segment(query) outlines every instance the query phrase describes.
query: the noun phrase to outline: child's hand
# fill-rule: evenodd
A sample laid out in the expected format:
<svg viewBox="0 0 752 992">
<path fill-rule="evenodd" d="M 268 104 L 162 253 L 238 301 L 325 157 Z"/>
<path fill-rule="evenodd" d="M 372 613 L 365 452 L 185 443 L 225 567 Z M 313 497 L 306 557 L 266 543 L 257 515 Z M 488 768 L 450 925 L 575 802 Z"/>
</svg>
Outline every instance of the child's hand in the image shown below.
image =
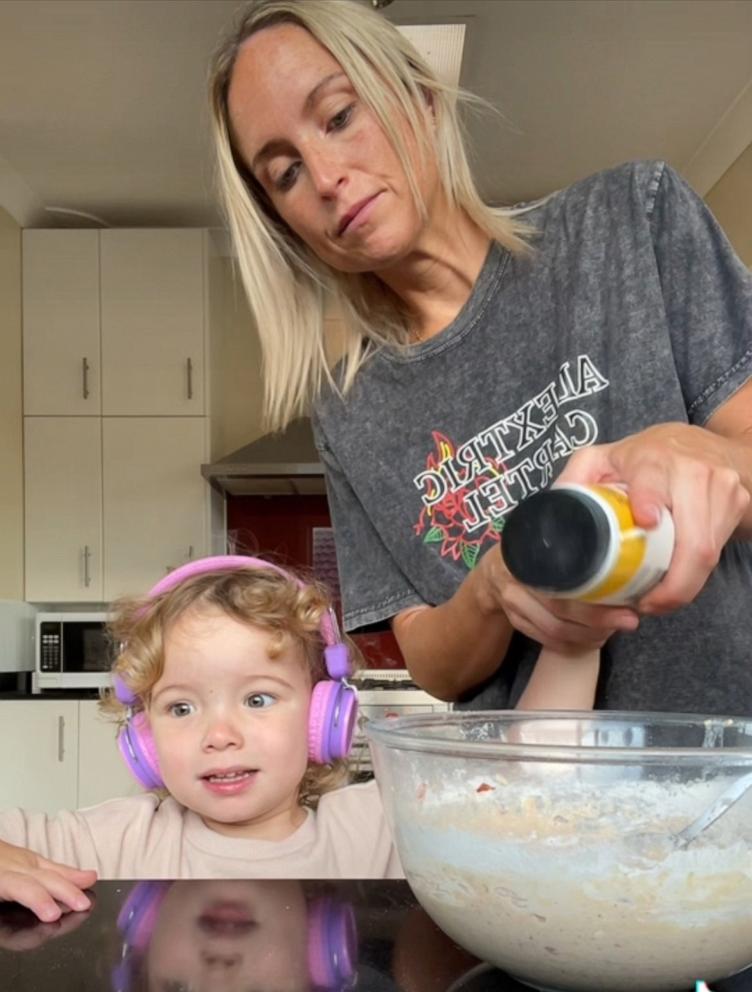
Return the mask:
<svg viewBox="0 0 752 992">
<path fill-rule="evenodd" d="M 26 849 L 0 842 L 0 900 L 15 901 L 28 908 L 42 921 L 49 922 L 59 919 L 64 912 L 88 910 L 92 901 L 82 890 L 94 884 L 97 876 L 95 870 L 82 870 L 50 861 Z"/>
<path fill-rule="evenodd" d="M 600 666 L 600 652 L 597 648 L 564 654 L 545 647 L 541 651 L 528 683 L 517 705 L 518 709 L 573 710 L 593 709 Z"/>
</svg>

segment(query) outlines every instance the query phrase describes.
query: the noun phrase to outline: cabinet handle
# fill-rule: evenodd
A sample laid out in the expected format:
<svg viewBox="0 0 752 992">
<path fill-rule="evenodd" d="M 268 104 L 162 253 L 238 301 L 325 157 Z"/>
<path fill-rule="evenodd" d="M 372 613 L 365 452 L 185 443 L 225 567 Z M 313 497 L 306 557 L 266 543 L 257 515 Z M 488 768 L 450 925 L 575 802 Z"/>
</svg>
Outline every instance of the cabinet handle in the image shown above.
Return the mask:
<svg viewBox="0 0 752 992">
<path fill-rule="evenodd" d="M 90 394 L 88 382 L 88 375 L 90 366 L 86 357 L 82 358 L 82 390 L 84 399 L 88 399 Z"/>
<path fill-rule="evenodd" d="M 58 762 L 63 763 L 65 751 L 64 743 L 65 721 L 63 716 L 58 716 Z"/>
<path fill-rule="evenodd" d="M 194 545 L 189 545 L 186 559 L 180 562 L 181 565 L 191 561 L 193 559 L 194 551 Z M 168 574 L 180 566 L 178 565 L 169 565 L 169 564 L 165 566 L 165 574 Z"/>
<path fill-rule="evenodd" d="M 84 565 L 84 584 L 87 589 L 90 584 L 89 560 L 91 556 L 91 553 L 88 545 L 85 545 L 83 553 Z"/>
<path fill-rule="evenodd" d="M 191 359 L 189 356 L 186 360 L 187 382 L 187 398 L 192 401 L 193 398 L 193 364 Z"/>
</svg>

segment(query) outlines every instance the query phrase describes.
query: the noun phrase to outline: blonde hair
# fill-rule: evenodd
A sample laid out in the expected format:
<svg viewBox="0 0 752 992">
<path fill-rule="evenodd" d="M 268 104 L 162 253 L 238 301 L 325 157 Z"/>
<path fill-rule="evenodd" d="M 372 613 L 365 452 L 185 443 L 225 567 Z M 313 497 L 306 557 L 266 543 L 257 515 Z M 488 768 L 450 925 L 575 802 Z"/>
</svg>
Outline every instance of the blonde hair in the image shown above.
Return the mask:
<svg viewBox="0 0 752 992">
<path fill-rule="evenodd" d="M 482 104 L 482 100 L 440 81 L 404 35 L 376 11 L 349 0 L 253 0 L 215 54 L 210 73 L 212 128 L 220 195 L 238 258 L 238 266 L 262 345 L 266 423 L 275 430 L 307 411 L 325 381 L 346 394 L 362 364 L 378 345 L 409 343 L 409 327 L 401 301 L 372 273 L 339 273 L 320 261 L 302 240 L 283 223 L 240 154 L 229 119 L 228 96 L 232 74 L 242 44 L 261 29 L 285 23 L 302 26 L 338 61 L 361 101 L 369 108 L 391 143 L 404 170 L 417 208 L 426 216 L 418 184 L 416 165 L 421 156 L 434 155 L 447 202 L 463 211 L 487 235 L 515 254 L 527 250 L 528 226 L 482 201 L 472 178 L 456 106 L 457 100 Z M 334 293 L 343 313 L 345 333 L 341 380 L 336 387 L 327 363 L 324 333 L 324 299 L 327 291 Z M 417 157 L 409 151 L 401 124 L 417 138 Z M 425 109 L 430 103 L 436 124 L 429 126 Z"/>
<path fill-rule="evenodd" d="M 148 709 L 152 689 L 162 675 L 165 658 L 165 641 L 173 624 L 188 611 L 217 609 L 233 619 L 271 632 L 270 657 L 276 657 L 290 642 L 300 650 L 302 661 L 308 666 L 313 684 L 328 677 L 323 658 L 322 617 L 331 603 L 323 585 L 306 580 L 302 586 L 290 575 L 268 568 L 218 569 L 189 578 L 159 596 L 121 599 L 113 607 L 114 612 L 108 624 L 109 635 L 119 648 L 113 670 L 140 701 L 141 708 Z M 329 765 L 309 764 L 300 786 L 299 798 L 301 805 L 314 806 L 322 794 L 340 786 L 347 780 L 347 761 L 338 760 Z M 123 726 L 130 710 L 108 689 L 100 703 L 101 709 Z M 352 658 L 358 659 L 357 648 L 349 641 Z"/>
</svg>

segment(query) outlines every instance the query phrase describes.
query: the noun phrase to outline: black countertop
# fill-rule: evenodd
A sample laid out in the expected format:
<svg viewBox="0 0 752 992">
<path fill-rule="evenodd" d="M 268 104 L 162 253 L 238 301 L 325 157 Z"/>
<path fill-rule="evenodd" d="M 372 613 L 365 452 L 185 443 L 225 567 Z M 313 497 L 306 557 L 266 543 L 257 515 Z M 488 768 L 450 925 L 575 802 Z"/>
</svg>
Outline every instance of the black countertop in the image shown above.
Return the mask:
<svg viewBox="0 0 752 992">
<path fill-rule="evenodd" d="M 0 903 L 0 989 L 4 992 L 204 992 L 300 992 L 355 989 L 384 992 L 524 992 L 529 988 L 463 952 L 428 919 L 404 882 L 320 882 L 215 880 L 170 882 L 100 882 L 93 888 L 94 906 L 87 914 L 69 914 L 55 924 L 41 924 L 18 906 Z M 712 985 L 712 992 L 752 992 L 752 968 L 740 976 Z"/>
<path fill-rule="evenodd" d="M 0 701 L 21 700 L 69 700 L 73 701 L 80 700 L 96 700 L 100 699 L 98 690 L 48 690 L 43 693 L 35 694 L 30 692 L 9 690 L 7 691 L 0 691 Z"/>
</svg>

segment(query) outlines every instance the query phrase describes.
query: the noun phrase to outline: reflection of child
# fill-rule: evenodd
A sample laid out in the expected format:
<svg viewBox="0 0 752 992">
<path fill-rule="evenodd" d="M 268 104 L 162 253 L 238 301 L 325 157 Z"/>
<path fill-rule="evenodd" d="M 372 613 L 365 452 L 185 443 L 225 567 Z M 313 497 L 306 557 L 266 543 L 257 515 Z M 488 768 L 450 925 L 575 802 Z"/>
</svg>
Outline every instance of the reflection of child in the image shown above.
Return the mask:
<svg viewBox="0 0 752 992">
<path fill-rule="evenodd" d="M 0 815 L 0 899 L 16 899 L 48 921 L 61 915 L 55 901 L 79 910 L 89 905 L 80 888 L 94 881 L 95 875 L 59 865 L 91 869 L 104 878 L 254 877 L 259 878 L 402 877 L 374 782 L 341 788 L 355 713 L 354 691 L 340 679 L 350 671 L 347 649 L 339 640 L 328 598 L 317 585 L 304 584 L 274 566 L 255 559 L 227 556 L 193 562 L 167 575 L 145 599 L 122 604 L 111 630 L 123 647 L 115 666 L 116 693 L 102 704 L 126 724 L 118 739 L 125 758 L 144 784 L 166 787 L 165 799 L 153 792 L 51 817 L 14 810 Z"/>
<path fill-rule="evenodd" d="M 310 989 L 341 989 L 350 987 L 357 970 L 357 939 L 353 906 L 323 894 L 307 899 L 302 883 L 290 880 L 213 880 L 193 882 L 140 882 L 130 894 L 117 919 L 124 939 L 123 954 L 113 977 L 113 987 L 133 992 L 150 989 L 214 989 L 267 992 L 306 992 Z"/>
</svg>

